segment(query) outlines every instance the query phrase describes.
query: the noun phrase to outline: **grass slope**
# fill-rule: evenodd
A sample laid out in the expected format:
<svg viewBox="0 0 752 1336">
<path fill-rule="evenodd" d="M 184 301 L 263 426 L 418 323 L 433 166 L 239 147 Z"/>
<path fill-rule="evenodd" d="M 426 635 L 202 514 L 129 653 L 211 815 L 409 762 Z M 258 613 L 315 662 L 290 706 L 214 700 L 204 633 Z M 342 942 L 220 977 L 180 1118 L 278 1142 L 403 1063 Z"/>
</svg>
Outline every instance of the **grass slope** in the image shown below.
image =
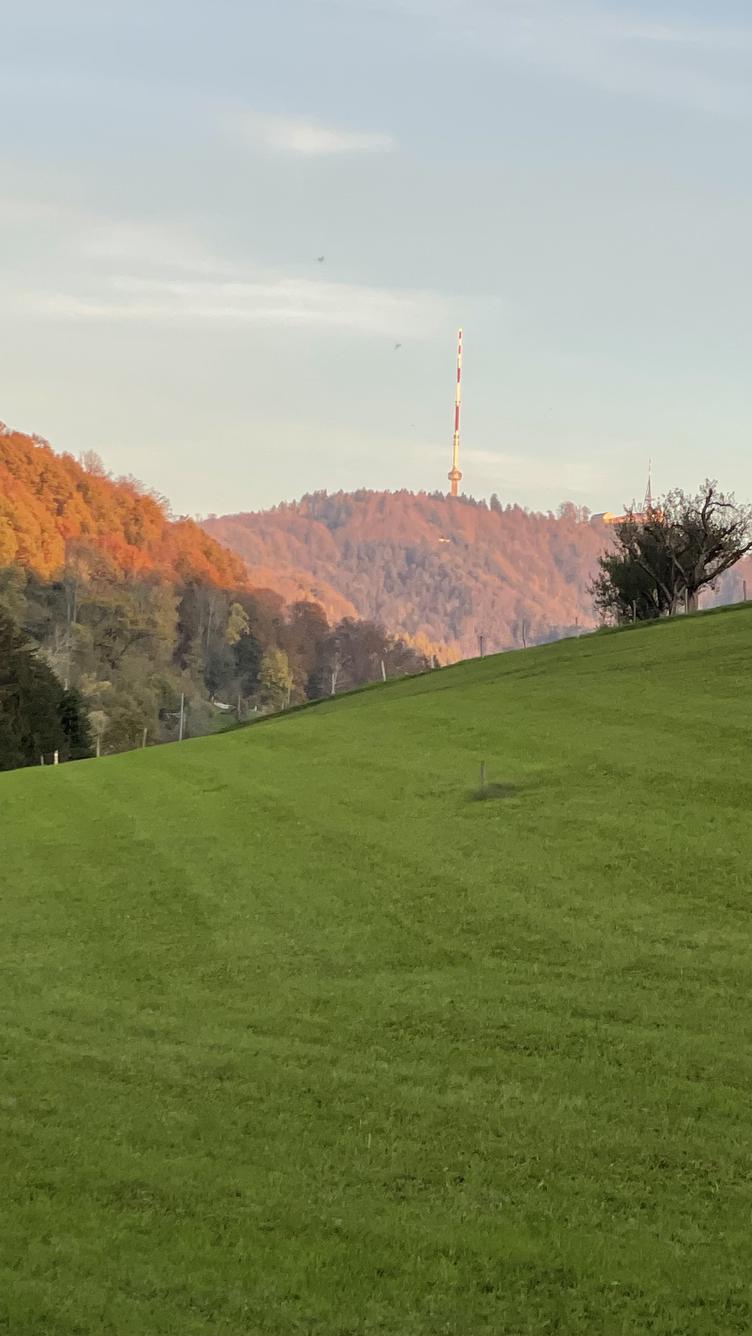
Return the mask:
<svg viewBox="0 0 752 1336">
<path fill-rule="evenodd" d="M 550 1333 L 748 1333 L 752 1328 L 750 1287 L 752 1028 L 750 757 L 752 608 L 485 660 L 349 698 L 232 734 L 110 760 L 0 776 L 0 877 L 3 883 L 0 1330 L 19 1336 L 264 1333 L 274 1336 L 490 1336 Z M 473 801 L 480 759 L 510 797 Z"/>
</svg>

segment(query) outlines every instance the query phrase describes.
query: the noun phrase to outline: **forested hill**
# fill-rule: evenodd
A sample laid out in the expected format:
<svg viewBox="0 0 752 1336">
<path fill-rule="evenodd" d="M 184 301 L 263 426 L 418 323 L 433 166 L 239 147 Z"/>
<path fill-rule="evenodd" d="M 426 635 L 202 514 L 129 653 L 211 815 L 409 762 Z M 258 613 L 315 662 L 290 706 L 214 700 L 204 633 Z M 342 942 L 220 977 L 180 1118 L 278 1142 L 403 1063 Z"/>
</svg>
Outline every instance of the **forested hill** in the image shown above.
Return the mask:
<svg viewBox="0 0 752 1336">
<path fill-rule="evenodd" d="M 84 456 L 82 463 L 67 455 L 59 455 L 42 439 L 15 432 L 0 424 L 0 568 L 18 564 L 44 579 L 59 574 L 75 549 L 96 553 L 115 574 L 143 577 L 153 575 L 169 581 L 196 580 L 228 588 L 248 581 L 242 563 L 190 519 L 171 520 L 164 500 L 149 492 L 134 479 L 111 479 L 95 455 Z"/>
<path fill-rule="evenodd" d="M 416 642 L 454 657 L 476 654 L 480 632 L 489 652 L 556 638 L 594 625 L 593 603 L 588 588 L 598 556 L 609 539 L 607 531 L 567 505 L 555 516 L 530 513 L 518 506 L 449 498 L 443 494 L 363 492 L 318 494 L 262 512 L 208 519 L 204 528 L 245 560 L 252 580 L 268 569 L 317 595 L 327 607 L 327 584 L 361 616 L 380 621 Z"/>
<path fill-rule="evenodd" d="M 57 456 L 45 441 L 0 428 L 0 770 L 38 762 L 45 756 L 68 760 L 94 749 L 101 754 L 213 731 L 230 714 L 241 720 L 379 680 L 425 670 L 428 658 L 384 628 L 349 616 L 350 606 L 331 590 L 328 618 L 296 577 L 257 568 L 253 585 L 245 564 L 191 520 L 172 520 L 165 502 L 134 479 L 110 479 L 97 456 Z"/>
</svg>

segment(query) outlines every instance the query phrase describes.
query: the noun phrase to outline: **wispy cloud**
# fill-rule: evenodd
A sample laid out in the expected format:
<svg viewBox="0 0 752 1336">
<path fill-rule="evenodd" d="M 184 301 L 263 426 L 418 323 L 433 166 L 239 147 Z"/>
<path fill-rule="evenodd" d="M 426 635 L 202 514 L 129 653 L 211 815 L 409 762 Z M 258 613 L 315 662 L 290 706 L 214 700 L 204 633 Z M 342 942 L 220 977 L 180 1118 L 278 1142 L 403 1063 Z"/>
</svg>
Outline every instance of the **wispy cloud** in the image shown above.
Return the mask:
<svg viewBox="0 0 752 1336">
<path fill-rule="evenodd" d="M 657 18 L 649 25 L 635 19 L 633 6 L 624 5 L 619 11 L 587 0 L 530 0 L 529 4 L 508 0 L 505 16 L 496 15 L 497 54 L 543 69 L 558 77 L 575 80 L 614 94 L 668 103 L 700 111 L 736 116 L 752 112 L 749 80 L 719 64 L 718 56 L 725 51 L 739 51 L 738 35 L 721 28 L 701 27 L 687 23 L 660 23 Z"/>
<path fill-rule="evenodd" d="M 15 226 L 30 226 L 51 221 L 70 220 L 78 220 L 80 215 L 60 202 L 19 197 L 0 197 L 0 225 Z"/>
<path fill-rule="evenodd" d="M 378 9 L 403 15 L 425 24 L 429 41 L 450 43 L 455 51 L 471 50 L 485 59 L 587 85 L 617 95 L 665 103 L 721 115 L 746 118 L 752 114 L 752 71 L 748 66 L 752 48 L 752 24 L 699 23 L 676 15 L 669 5 L 654 5 L 649 19 L 643 6 L 627 0 L 618 5 L 605 4 L 602 0 L 371 0 Z"/>
<path fill-rule="evenodd" d="M 728 53 L 737 55 L 752 52 L 752 26 L 746 29 L 736 27 L 718 26 L 689 23 L 663 22 L 630 22 L 622 19 L 621 30 L 623 38 L 700 51 Z"/>
<path fill-rule="evenodd" d="M 501 450 L 468 448 L 464 450 L 462 457 L 464 463 L 472 465 L 474 472 L 486 482 L 500 484 L 514 488 L 536 487 L 541 482 L 541 462 L 539 454 L 529 451 L 524 454 Z M 596 490 L 604 479 L 603 471 L 589 458 L 566 455 L 566 489 L 573 494 Z"/>
<path fill-rule="evenodd" d="M 249 111 L 239 111 L 227 115 L 222 119 L 225 129 L 250 145 L 270 153 L 316 157 L 390 152 L 396 147 L 392 135 L 379 132 L 370 132 L 326 125 L 312 118 L 264 115 Z"/>
<path fill-rule="evenodd" d="M 26 294 L 23 305 L 37 316 L 69 321 L 192 324 L 199 323 L 246 324 L 339 329 L 362 334 L 391 334 L 395 328 L 414 337 L 425 336 L 443 315 L 443 300 L 435 294 L 289 278 L 228 281 L 157 279 L 114 276 L 98 292 Z"/>
<path fill-rule="evenodd" d="M 7 283 L 3 299 L 18 311 L 42 319 L 88 323 L 168 324 L 174 326 L 218 325 L 332 329 L 393 337 L 396 329 L 403 337 L 423 338 L 447 318 L 445 298 L 433 291 L 333 281 L 316 266 L 315 279 L 216 253 L 198 234 L 178 220 L 163 223 L 129 219 L 106 219 L 78 215 L 66 241 L 70 269 L 68 282 L 47 286 L 42 278 L 33 289 L 25 281 Z M 21 207 L 11 210 L 13 218 L 23 221 L 28 215 Z"/>
<path fill-rule="evenodd" d="M 115 220 L 99 222 L 84 233 L 80 242 L 80 249 L 86 259 L 126 268 L 133 267 L 150 271 L 156 269 L 162 273 L 214 277 L 236 275 L 237 268 L 214 254 L 187 229 L 167 224 L 128 222 Z"/>
</svg>

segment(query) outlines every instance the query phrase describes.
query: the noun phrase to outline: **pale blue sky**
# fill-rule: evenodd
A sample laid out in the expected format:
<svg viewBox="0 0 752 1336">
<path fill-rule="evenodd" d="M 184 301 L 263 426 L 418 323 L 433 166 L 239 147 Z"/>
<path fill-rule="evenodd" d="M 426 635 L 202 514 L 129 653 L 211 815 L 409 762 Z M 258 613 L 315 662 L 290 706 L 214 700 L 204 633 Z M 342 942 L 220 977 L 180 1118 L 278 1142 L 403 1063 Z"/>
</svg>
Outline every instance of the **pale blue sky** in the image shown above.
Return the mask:
<svg viewBox="0 0 752 1336">
<path fill-rule="evenodd" d="M 72 451 L 96 448 L 115 472 L 135 472 L 188 513 L 258 508 L 318 487 L 445 487 L 450 463 L 455 329 L 465 327 L 463 458 L 466 491 L 546 508 L 565 498 L 603 510 L 640 495 L 650 455 L 658 488 L 696 484 L 709 472 L 746 499 L 752 495 L 750 439 L 752 16 L 748 0 L 648 3 L 641 0 L 237 0 L 0 0 L 0 417 Z"/>
</svg>

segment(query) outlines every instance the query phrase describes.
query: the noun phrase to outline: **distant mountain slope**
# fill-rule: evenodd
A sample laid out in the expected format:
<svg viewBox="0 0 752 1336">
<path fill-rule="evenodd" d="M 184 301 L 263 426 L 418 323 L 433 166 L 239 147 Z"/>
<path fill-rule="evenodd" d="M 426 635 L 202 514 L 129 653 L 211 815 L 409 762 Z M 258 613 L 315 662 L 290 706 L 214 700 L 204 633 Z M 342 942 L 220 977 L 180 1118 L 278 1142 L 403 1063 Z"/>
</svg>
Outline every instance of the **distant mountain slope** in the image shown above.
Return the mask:
<svg viewBox="0 0 752 1336">
<path fill-rule="evenodd" d="M 360 491 L 350 494 L 317 493 L 267 511 L 208 519 L 203 527 L 246 561 L 253 581 L 261 569 L 297 583 L 333 611 L 329 590 L 356 610 L 359 616 L 378 620 L 402 634 L 453 656 L 477 654 L 478 635 L 482 633 L 489 652 L 550 639 L 595 624 L 588 586 L 598 556 L 608 539 L 604 527 L 579 520 L 573 507 L 565 508 L 560 516 L 531 514 L 518 507 L 451 499 L 443 495 Z"/>
<path fill-rule="evenodd" d="M 69 455 L 58 455 L 42 439 L 15 432 L 0 424 L 0 568 L 14 563 L 26 567 L 45 579 L 57 574 L 65 564 L 71 545 L 82 544 L 101 553 L 113 570 L 125 575 L 154 575 L 177 582 L 191 578 L 226 587 L 245 584 L 248 576 L 241 562 L 190 519 L 171 520 L 163 500 L 147 491 L 135 480 L 109 478 L 96 457 L 90 457 L 88 469 Z"/>
</svg>

